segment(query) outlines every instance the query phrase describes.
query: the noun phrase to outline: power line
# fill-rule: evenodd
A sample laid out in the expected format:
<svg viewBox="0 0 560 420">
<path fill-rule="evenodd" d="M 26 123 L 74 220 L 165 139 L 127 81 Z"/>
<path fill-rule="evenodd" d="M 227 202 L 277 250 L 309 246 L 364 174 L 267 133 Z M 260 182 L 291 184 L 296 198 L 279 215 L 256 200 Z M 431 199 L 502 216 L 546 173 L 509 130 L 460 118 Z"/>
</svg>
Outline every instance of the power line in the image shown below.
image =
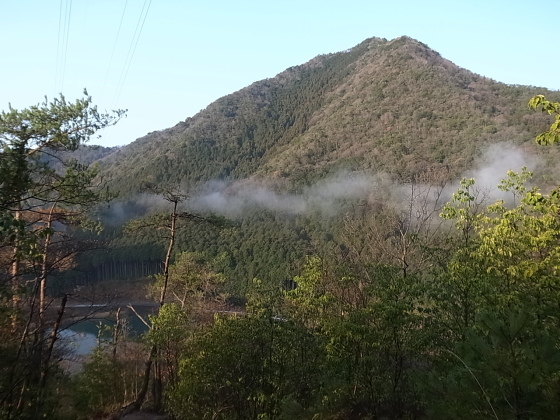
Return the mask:
<svg viewBox="0 0 560 420">
<path fill-rule="evenodd" d="M 111 67 L 113 59 L 120 33 L 125 14 L 127 8 L 128 0 L 126 0 L 125 3 L 122 13 L 118 29 L 115 40 L 113 46 L 111 55 L 104 82 L 102 91 L 104 93 L 107 82 Z"/>
<path fill-rule="evenodd" d="M 113 106 L 115 106 L 119 98 L 126 80 L 137 45 L 146 20 L 151 3 L 152 0 L 145 0 L 142 10 L 139 17 L 133 37 L 127 55 L 121 76 L 117 88 L 113 102 Z"/>
<path fill-rule="evenodd" d="M 62 93 L 64 86 L 66 67 L 69 35 L 72 5 L 72 0 L 61 0 L 60 3 L 57 47 L 56 64 L 54 89 L 55 87 L 55 96 L 57 90 Z"/>
<path fill-rule="evenodd" d="M 69 36 L 71 27 L 72 9 L 72 0 L 60 0 L 56 62 L 55 81 L 55 96 L 57 92 L 63 92 L 66 76 L 66 70 L 68 59 Z M 129 46 L 128 50 L 114 94 L 112 107 L 116 105 L 124 88 L 139 41 L 151 6 L 152 0 L 144 0 L 142 8 L 138 17 L 134 33 Z M 113 45 L 110 59 L 105 76 L 103 87 L 103 91 L 105 91 L 113 63 L 128 6 L 128 0 L 126 0 L 122 11 L 118 29 Z"/>
<path fill-rule="evenodd" d="M 61 36 L 62 20 L 63 0 L 60 0 L 59 14 L 58 31 L 57 48 L 56 61 L 56 65 L 54 85 L 54 90 L 53 95 L 56 95 L 58 86 L 59 68 L 60 62 Z"/>
<path fill-rule="evenodd" d="M 127 55 L 123 69 L 115 95 L 113 106 L 115 106 L 118 101 L 126 80 L 137 45 L 151 4 L 151 0 L 145 0 L 135 30 Z M 146 7 L 146 3 L 148 3 L 147 9 Z M 144 9 L 146 11 L 144 14 Z M 144 16 L 142 20 L 142 15 Z"/>
<path fill-rule="evenodd" d="M 72 5 L 72 0 L 68 0 L 70 1 L 67 4 L 67 9 L 68 11 L 66 21 L 66 34 L 64 51 L 62 78 L 61 87 L 61 91 L 63 91 L 65 78 L 67 58 L 68 45 L 70 26 L 71 15 Z"/>
</svg>

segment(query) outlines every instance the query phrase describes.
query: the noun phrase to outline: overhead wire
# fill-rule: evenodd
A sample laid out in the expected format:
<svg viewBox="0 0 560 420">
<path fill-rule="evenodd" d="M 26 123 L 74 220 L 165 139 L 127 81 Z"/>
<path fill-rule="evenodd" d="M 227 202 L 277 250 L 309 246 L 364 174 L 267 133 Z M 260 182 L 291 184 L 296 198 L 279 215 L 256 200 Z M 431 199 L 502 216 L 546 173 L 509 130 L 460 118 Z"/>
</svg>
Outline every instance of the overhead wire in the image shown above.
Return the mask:
<svg viewBox="0 0 560 420">
<path fill-rule="evenodd" d="M 59 10 L 59 20 L 58 31 L 57 48 L 56 63 L 54 87 L 55 96 L 57 92 L 62 93 L 64 86 L 66 69 L 70 24 L 72 8 L 72 0 L 61 0 Z"/>
<path fill-rule="evenodd" d="M 151 0 L 145 0 L 140 14 L 138 20 L 125 61 L 117 87 L 114 98 L 113 102 L 113 106 L 115 106 L 119 99 L 126 80 L 137 45 L 151 4 Z M 146 9 L 146 4 L 149 6 Z M 146 11 L 144 14 L 144 9 Z"/>
<path fill-rule="evenodd" d="M 58 88 L 59 68 L 60 64 L 61 44 L 61 36 L 62 20 L 63 0 L 60 0 L 59 14 L 58 31 L 57 45 L 56 62 L 55 76 L 54 85 L 54 90 L 53 95 L 56 95 Z"/>
<path fill-rule="evenodd" d="M 55 82 L 55 94 L 63 92 L 66 76 L 66 71 L 68 58 L 69 38 L 71 26 L 72 10 L 73 5 L 71 0 L 60 0 L 59 11 L 58 34 L 56 59 Z M 144 0 L 142 8 L 137 20 L 135 30 L 126 55 L 114 93 L 112 105 L 115 106 L 119 100 L 126 82 L 145 23 L 151 7 L 152 0 Z M 118 29 L 114 42 L 108 67 L 105 76 L 103 87 L 104 92 L 110 75 L 110 74 L 120 37 L 128 6 L 128 0 L 126 0 L 122 11 Z"/>
<path fill-rule="evenodd" d="M 113 46 L 109 63 L 106 73 L 102 91 L 104 94 L 110 71 L 114 56 L 114 55 L 119 37 L 121 31 L 122 25 L 126 11 L 128 2 L 128 0 L 126 0 L 124 6 L 121 16 L 121 17 L 118 29 Z"/>
<path fill-rule="evenodd" d="M 113 102 L 113 107 L 116 106 L 125 83 L 135 52 L 137 46 L 150 8 L 152 0 L 145 0 L 139 17 L 133 37 L 127 54 L 119 82 L 116 89 L 115 96 Z"/>
<path fill-rule="evenodd" d="M 66 19 L 66 34 L 64 52 L 62 71 L 61 91 L 63 91 L 64 87 L 65 78 L 66 70 L 67 59 L 68 43 L 70 30 L 70 26 L 72 6 L 72 0 L 67 1 L 67 11 L 68 11 Z"/>
</svg>

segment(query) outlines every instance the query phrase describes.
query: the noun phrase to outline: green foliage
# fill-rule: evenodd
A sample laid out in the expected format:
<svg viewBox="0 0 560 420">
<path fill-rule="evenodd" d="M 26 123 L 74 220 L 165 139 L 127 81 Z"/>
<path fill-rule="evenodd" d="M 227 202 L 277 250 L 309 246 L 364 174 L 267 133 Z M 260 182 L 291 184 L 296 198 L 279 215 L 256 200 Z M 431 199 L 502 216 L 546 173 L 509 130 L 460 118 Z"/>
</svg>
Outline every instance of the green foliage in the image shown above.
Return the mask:
<svg viewBox="0 0 560 420">
<path fill-rule="evenodd" d="M 194 329 L 194 321 L 187 308 L 183 308 L 177 304 L 171 303 L 165 304 L 159 309 L 157 316 L 149 316 L 152 326 L 144 338 L 152 346 L 156 346 L 158 350 L 157 362 L 160 374 L 165 380 L 165 385 L 174 386 L 176 382 L 179 369 L 179 360 L 190 337 Z"/>
<path fill-rule="evenodd" d="M 367 266 L 368 276 L 363 277 L 356 273 L 337 278 L 328 275 L 317 258 L 311 258 L 301 277 L 297 277 L 299 287 L 288 294 L 296 319 L 314 330 L 324 347 L 326 357 L 324 365 L 320 366 L 324 381 L 322 402 L 314 409 L 324 417 L 327 413 L 335 413 L 342 418 L 364 418 L 386 416 L 397 418 L 414 415 L 419 409 L 415 380 L 417 375 L 412 366 L 425 364 L 426 353 L 432 344 L 430 315 L 428 309 L 423 303 L 426 291 L 414 277 L 403 277 L 400 269 L 379 265 Z"/>
<path fill-rule="evenodd" d="M 212 328 L 198 334 L 190 344 L 181 363 L 181 379 L 171 392 L 170 407 L 173 414 L 183 419 L 243 419 L 308 418 L 307 409 L 314 397 L 314 391 L 319 386 L 314 364 L 321 355 L 311 335 L 292 323 L 267 317 L 247 315 L 239 318 L 231 317 L 218 318 Z"/>
<path fill-rule="evenodd" d="M 170 343 L 176 346 L 181 347 L 184 341 L 187 336 L 188 326 L 190 322 L 187 311 L 176 304 L 175 303 L 165 304 L 159 310 L 157 315 L 153 315 L 149 316 L 152 327 L 147 334 L 145 338 L 151 343 L 157 343 L 159 348 Z"/>
<path fill-rule="evenodd" d="M 85 91 L 86 97 L 73 103 L 67 102 L 63 95 L 49 103 L 46 99 L 44 103 L 21 110 L 16 110 L 10 106 L 8 111 L 0 112 L 0 151 L 3 157 L 0 161 L 0 178 L 3 182 L 0 186 L 0 208 L 4 210 L 21 206 L 21 200 L 27 195 L 37 194 L 33 186 L 39 186 L 43 175 L 56 176 L 55 172 L 41 160 L 43 153 L 51 154 L 63 150 L 75 150 L 98 130 L 116 123 L 125 112 L 116 110 L 114 114 L 102 114 L 92 104 L 92 100 Z M 66 185 L 76 185 L 75 180 L 83 166 L 74 164 L 70 169 L 69 177 Z M 92 179 L 92 173 L 80 174 Z M 48 188 L 39 192 L 49 192 Z"/>
<path fill-rule="evenodd" d="M 475 234 L 467 247 L 459 249 L 450 266 L 447 283 L 443 288 L 445 298 L 437 303 L 443 320 L 461 320 L 449 326 L 450 333 L 457 332 L 455 339 L 446 343 L 447 351 L 437 363 L 437 391 L 447 396 L 430 407 L 434 418 L 464 418 L 481 417 L 510 418 L 551 418 L 558 415 L 559 406 L 552 396 L 558 389 L 558 366 L 560 355 L 555 337 L 559 335 L 557 306 L 559 289 L 557 271 L 560 246 L 558 242 L 560 204 L 556 191 L 544 196 L 535 188 L 528 190 L 523 184 L 531 174 L 525 170 L 520 174 L 510 172 L 500 187 L 522 199 L 513 207 L 508 209 L 502 201 L 488 207 L 485 214 L 477 217 L 473 226 Z"/>
<path fill-rule="evenodd" d="M 322 261 L 319 257 L 313 256 L 307 258 L 306 264 L 303 268 L 301 275 L 294 277 L 297 287 L 288 293 L 289 300 L 293 305 L 292 312 L 300 321 L 313 327 L 321 318 L 331 303 L 334 297 L 330 291 L 326 289 L 324 282 L 325 274 L 325 269 Z"/>
<path fill-rule="evenodd" d="M 557 400 L 554 396 L 559 387 L 558 374 L 560 355 L 556 343 L 555 334 L 541 327 L 536 317 L 530 313 L 515 309 L 500 311 L 490 309 L 479 314 L 476 327 L 472 329 L 449 357 L 449 363 L 454 366 L 448 370 L 440 369 L 444 376 L 437 379 L 436 391 L 443 397 L 430 406 L 433 418 L 498 418 L 543 419 L 556 417 L 560 408 Z"/>
<path fill-rule="evenodd" d="M 44 148 L 55 150 L 63 149 L 68 150 L 74 150 L 99 130 L 117 122 L 120 117 L 124 115 L 124 111 L 116 111 L 114 115 L 99 113 L 96 107 L 92 105 L 92 98 L 84 90 L 85 98 L 76 100 L 73 104 L 66 101 L 64 97 L 56 98 L 50 103 L 46 100 L 41 104 L 19 111 L 10 106 L 8 112 L 3 111 L 0 115 L 0 130 L 4 147 L 6 143 L 19 144 L 24 141 L 30 155 Z"/>
<path fill-rule="evenodd" d="M 453 195 L 451 201 L 444 206 L 440 215 L 441 219 L 451 220 L 455 220 L 455 226 L 457 230 L 461 231 L 463 240 L 468 242 L 481 216 L 480 212 L 482 203 L 480 199 L 481 192 L 475 188 L 475 182 L 474 178 L 468 179 L 463 178 L 460 183 L 460 187 Z"/>
<path fill-rule="evenodd" d="M 103 199 L 111 198 L 110 194 L 95 189 L 98 170 L 73 161 L 63 161 L 57 156 L 58 152 L 75 150 L 98 130 L 117 122 L 124 111 L 115 111 L 110 114 L 100 113 L 92 104 L 91 97 L 87 96 L 72 103 L 62 97 L 20 110 L 11 108 L 0 113 L 0 295 L 0 312 L 10 307 L 10 326 L 2 325 L 1 335 L 7 337 L 0 345 L 1 349 L 7 348 L 12 357 L 0 362 L 0 371 L 6 374 L 6 385 L 0 388 L 0 409 L 6 413 L 6 418 L 36 418 L 49 415 L 51 395 L 56 387 L 51 387 L 49 382 L 58 366 L 52 359 L 59 321 L 52 314 L 47 321 L 46 310 L 47 277 L 55 270 L 63 270 L 72 264 L 72 258 L 81 248 L 71 236 L 71 226 L 94 227 L 83 218 L 84 211 Z M 63 224 L 65 229 L 54 229 L 55 221 Z M 58 159 L 60 164 L 56 168 L 51 165 L 52 159 Z M 64 297 L 60 315 L 62 314 L 66 300 Z M 50 329 L 54 330 L 53 336 L 46 332 Z"/>
<path fill-rule="evenodd" d="M 96 348 L 91 356 L 91 360 L 83 365 L 82 372 L 76 377 L 76 407 L 77 411 L 84 414 L 97 413 L 101 413 L 116 409 L 122 404 L 123 396 L 123 390 L 120 386 L 119 376 L 122 374 L 122 367 L 119 363 L 100 347 Z"/>
<path fill-rule="evenodd" d="M 542 112 L 550 115 L 554 115 L 555 120 L 554 121 L 548 130 L 538 135 L 535 140 L 540 145 L 549 145 L 557 143 L 560 143 L 560 102 L 554 102 L 547 100 L 544 95 L 536 95 L 529 102 L 529 108 L 536 110 L 540 108 Z"/>
<path fill-rule="evenodd" d="M 107 192 L 93 190 L 94 180 L 98 174 L 97 167 L 89 167 L 76 161 L 60 162 L 59 169 L 55 170 L 43 157 L 48 156 L 52 159 L 58 151 L 76 149 L 99 129 L 115 124 L 124 113 L 116 110 L 113 114 L 100 114 L 89 96 L 70 104 L 62 95 L 51 102 L 47 102 L 21 110 L 16 110 L 10 106 L 8 112 L 2 111 L 0 115 L 0 193 L 0 240 L 6 244 L 18 244 L 17 248 L 21 254 L 29 255 L 42 232 L 43 236 L 50 232 L 45 229 L 38 229 L 37 225 L 27 229 L 23 217 L 17 212 L 34 211 L 46 211 L 53 206 L 71 208 L 77 206 L 91 206 L 95 203 L 112 198 Z M 79 213 L 68 211 L 68 218 L 77 217 Z"/>
<path fill-rule="evenodd" d="M 526 186 L 531 174 L 525 168 L 519 173 L 511 172 L 498 186 L 512 198 L 489 205 L 473 180 L 463 180 L 459 190 L 441 212 L 447 223 L 437 224 L 431 218 L 441 211 L 418 196 L 407 204 L 411 210 L 391 208 L 388 196 L 382 205 L 361 207 L 348 215 L 332 248 L 322 248 L 324 257 L 310 256 L 294 278 L 295 290 L 283 291 L 278 283 L 255 280 L 248 286 L 247 314 L 221 312 L 209 323 L 194 325 L 193 300 L 207 301 L 220 294 L 206 284 L 222 284 L 218 275 L 206 265 L 208 259 L 201 254 L 181 253 L 170 272 L 170 290 L 182 297 L 177 304 L 164 305 L 149 337 L 161 350 L 158 361 L 169 384 L 166 406 L 179 419 L 260 419 L 475 418 L 557 418 L 560 408 L 558 402 L 560 358 L 558 317 L 560 250 L 560 194 L 555 190 L 548 194 Z M 423 191 L 430 197 L 433 189 Z"/>
<path fill-rule="evenodd" d="M 186 311 L 193 312 L 199 311 L 208 306 L 223 304 L 228 297 L 223 291 L 225 281 L 225 277 L 221 274 L 214 271 L 212 267 L 219 263 L 219 261 L 208 261 L 201 253 L 192 253 L 184 252 L 178 256 L 176 260 L 169 270 L 168 289 L 168 295 Z M 156 275 L 156 281 L 153 286 L 153 290 L 156 291 L 162 287 L 163 281 L 163 275 Z"/>
</svg>

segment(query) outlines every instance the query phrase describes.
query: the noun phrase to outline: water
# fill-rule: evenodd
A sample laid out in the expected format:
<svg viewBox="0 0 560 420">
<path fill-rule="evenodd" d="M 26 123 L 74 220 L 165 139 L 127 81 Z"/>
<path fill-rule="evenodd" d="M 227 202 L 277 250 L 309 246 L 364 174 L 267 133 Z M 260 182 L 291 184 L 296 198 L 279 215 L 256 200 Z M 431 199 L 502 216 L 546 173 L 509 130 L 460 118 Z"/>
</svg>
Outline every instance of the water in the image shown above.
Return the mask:
<svg viewBox="0 0 560 420">
<path fill-rule="evenodd" d="M 74 323 L 70 323 L 68 326 L 60 331 L 60 343 L 66 351 L 78 356 L 86 356 L 92 352 L 95 348 L 101 344 L 110 344 L 112 341 L 114 328 L 116 321 L 114 312 L 102 318 L 80 320 Z M 122 308 L 120 315 L 121 328 L 119 332 L 126 337 L 136 339 L 149 330 L 148 328 L 129 308 Z M 153 306 L 139 306 L 134 309 L 148 322 L 148 314 L 151 314 L 156 308 Z"/>
</svg>

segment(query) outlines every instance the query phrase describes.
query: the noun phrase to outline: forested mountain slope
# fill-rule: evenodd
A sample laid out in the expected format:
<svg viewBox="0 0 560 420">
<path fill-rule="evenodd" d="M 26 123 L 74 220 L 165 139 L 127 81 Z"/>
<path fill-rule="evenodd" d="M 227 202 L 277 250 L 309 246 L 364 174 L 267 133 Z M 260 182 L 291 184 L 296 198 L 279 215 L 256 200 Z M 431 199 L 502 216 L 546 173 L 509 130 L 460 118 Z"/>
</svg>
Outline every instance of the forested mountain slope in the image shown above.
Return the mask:
<svg viewBox="0 0 560 420">
<path fill-rule="evenodd" d="M 285 179 L 302 186 L 342 168 L 391 172 L 404 179 L 430 168 L 445 167 L 452 177 L 469 168 L 486 144 L 507 141 L 537 150 L 531 143 L 535 133 L 547 126 L 544 117 L 527 109 L 527 100 L 538 93 L 550 93 L 543 89 L 502 84 L 459 68 L 423 44 L 406 36 L 390 41 L 373 37 L 346 51 L 317 57 L 302 65 L 290 68 L 273 78 L 260 81 L 214 102 L 201 112 L 169 129 L 151 133 L 114 152 L 102 161 L 104 175 L 117 189 L 127 193 L 134 192 L 144 180 L 163 185 L 190 185 L 214 179 L 232 180 L 250 177 Z"/>
<path fill-rule="evenodd" d="M 219 181 L 224 181 L 226 203 L 219 209 L 211 206 L 191 207 L 190 211 L 217 211 L 229 218 L 231 211 L 231 195 L 244 198 L 254 192 L 253 201 L 237 212 L 235 228 L 222 231 L 199 225 L 189 225 L 179 233 L 176 252 L 195 251 L 220 260 L 220 269 L 230 281 L 233 293 L 241 293 L 253 277 L 278 283 L 295 275 L 306 255 L 324 253 L 327 249 L 345 247 L 339 237 L 346 217 L 356 199 L 366 199 L 372 188 L 360 197 L 338 200 L 339 207 L 328 216 L 316 207 L 303 212 L 289 206 L 303 201 L 325 181 L 340 191 L 346 189 L 347 178 L 337 184 L 337 176 L 355 171 L 368 176 L 384 173 L 391 179 L 386 191 L 396 191 L 395 186 L 412 181 L 440 183 L 458 178 L 478 164 L 488 146 L 500 144 L 498 152 L 507 163 L 511 147 L 542 158 L 536 175 L 556 176 L 551 169 L 559 159 L 557 148 L 541 148 L 534 143 L 534 136 L 547 128 L 548 116 L 530 110 L 527 105 L 529 97 L 544 93 L 553 99 L 559 95 L 541 88 L 505 85 L 461 69 L 418 41 L 403 37 L 390 41 L 372 38 L 346 51 L 317 57 L 302 65 L 290 68 L 271 79 L 260 81 L 212 103 L 204 110 L 169 129 L 151 133 L 127 146 L 110 150 L 81 150 L 81 159 L 93 160 L 87 153 L 99 153 L 100 173 L 112 189 L 120 193 L 119 201 L 102 210 L 103 219 L 113 225 L 104 232 L 111 242 L 112 252 L 88 260 L 88 264 L 162 259 L 165 239 L 157 240 L 153 232 L 137 233 L 128 237 L 121 236 L 119 225 L 127 219 L 144 214 L 154 200 L 138 199 L 137 193 L 146 181 L 167 188 L 185 188 L 193 197 Z M 382 212 L 387 207 L 388 193 L 377 193 L 373 207 Z"/>
</svg>

